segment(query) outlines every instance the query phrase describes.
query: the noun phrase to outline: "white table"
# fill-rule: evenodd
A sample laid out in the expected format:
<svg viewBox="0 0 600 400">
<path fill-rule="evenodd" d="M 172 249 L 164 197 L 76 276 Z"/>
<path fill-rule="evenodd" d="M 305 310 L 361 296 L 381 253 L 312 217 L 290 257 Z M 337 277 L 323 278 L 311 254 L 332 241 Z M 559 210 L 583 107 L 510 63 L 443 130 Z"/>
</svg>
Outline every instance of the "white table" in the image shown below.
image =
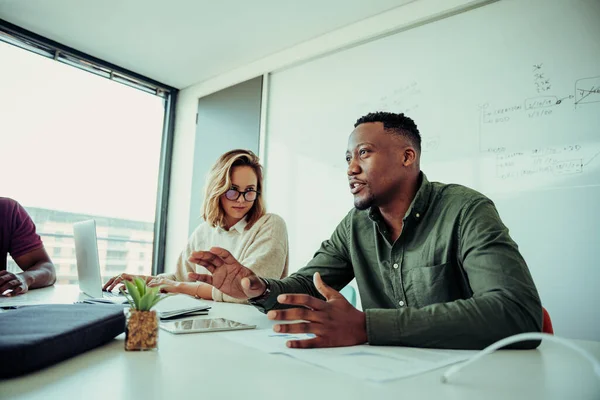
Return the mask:
<svg viewBox="0 0 600 400">
<path fill-rule="evenodd" d="M 422 399 L 427 398 L 444 400 L 495 399 L 600 399 L 600 380 L 594 375 L 589 362 L 579 355 L 553 343 L 545 342 L 536 350 L 528 351 L 503 350 L 486 357 L 463 371 L 448 384 L 441 384 L 440 377 L 446 368 L 409 378 L 383 383 L 371 383 L 302 362 L 288 356 L 267 354 L 224 338 L 220 333 L 173 335 L 161 330 L 159 338 L 159 350 L 155 352 L 124 352 L 124 334 L 108 344 L 43 370 L 18 378 L 0 381 L 0 399 L 7 399 L 195 399 L 312 399 Z M 208 302 L 213 307 L 209 317 L 220 316 L 267 328 L 274 324 L 251 306 Z M 33 301 L 46 299 L 55 303 L 68 303 L 79 297 L 75 287 L 57 287 L 31 291 L 22 298 Z M 600 359 L 600 342 L 575 341 L 596 357 Z"/>
</svg>

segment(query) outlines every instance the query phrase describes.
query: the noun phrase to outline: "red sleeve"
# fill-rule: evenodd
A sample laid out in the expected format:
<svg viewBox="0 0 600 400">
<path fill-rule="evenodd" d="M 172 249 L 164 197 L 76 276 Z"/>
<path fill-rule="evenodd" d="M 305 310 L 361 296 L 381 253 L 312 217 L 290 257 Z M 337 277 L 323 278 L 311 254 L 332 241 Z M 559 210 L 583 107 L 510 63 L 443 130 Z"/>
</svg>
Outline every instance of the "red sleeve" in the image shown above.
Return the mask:
<svg viewBox="0 0 600 400">
<path fill-rule="evenodd" d="M 44 246 L 40 237 L 36 232 L 36 228 L 34 223 L 24 208 L 20 204 L 15 202 L 15 206 L 12 213 L 12 229 L 10 235 L 10 245 L 8 250 L 12 257 L 15 258 Z"/>
</svg>

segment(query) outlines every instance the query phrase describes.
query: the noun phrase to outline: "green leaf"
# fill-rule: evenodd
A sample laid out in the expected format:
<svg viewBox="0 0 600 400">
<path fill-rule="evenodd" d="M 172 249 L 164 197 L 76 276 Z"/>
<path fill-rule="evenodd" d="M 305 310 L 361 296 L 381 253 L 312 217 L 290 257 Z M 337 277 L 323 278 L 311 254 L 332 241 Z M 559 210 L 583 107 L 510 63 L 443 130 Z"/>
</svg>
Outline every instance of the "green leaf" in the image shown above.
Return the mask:
<svg viewBox="0 0 600 400">
<path fill-rule="evenodd" d="M 143 311 L 149 311 L 152 305 L 153 300 L 155 295 L 154 295 L 150 292 L 148 292 L 141 298 L 140 302 L 140 306 L 138 310 Z"/>
<path fill-rule="evenodd" d="M 134 281 L 139 291 L 140 296 L 142 297 L 145 295 L 146 289 L 146 283 L 144 280 L 139 277 L 134 277 Z"/>
<path fill-rule="evenodd" d="M 128 292 L 131 296 L 134 304 L 135 305 L 135 309 L 140 310 L 140 301 L 141 297 L 138 289 L 136 285 L 137 284 L 132 283 L 129 281 L 125 280 L 124 282 Z"/>
<path fill-rule="evenodd" d="M 145 281 L 141 278 L 135 277 L 132 282 L 128 281 L 124 281 L 125 285 L 130 296 L 126 295 L 127 299 L 134 309 L 141 311 L 150 311 L 157 303 L 170 295 L 162 295 L 160 292 L 160 287 L 148 287 Z"/>
<path fill-rule="evenodd" d="M 159 287 L 148 287 L 146 293 L 150 293 L 154 296 L 157 296 L 160 289 Z"/>
<path fill-rule="evenodd" d="M 154 306 L 160 299 L 161 298 L 153 298 L 150 304 L 149 310 L 151 310 Z"/>
<path fill-rule="evenodd" d="M 125 291 L 123 287 L 120 287 L 119 290 L 125 297 L 126 299 L 129 303 L 131 307 L 131 308 L 135 309 L 135 306 L 130 295 Z"/>
</svg>

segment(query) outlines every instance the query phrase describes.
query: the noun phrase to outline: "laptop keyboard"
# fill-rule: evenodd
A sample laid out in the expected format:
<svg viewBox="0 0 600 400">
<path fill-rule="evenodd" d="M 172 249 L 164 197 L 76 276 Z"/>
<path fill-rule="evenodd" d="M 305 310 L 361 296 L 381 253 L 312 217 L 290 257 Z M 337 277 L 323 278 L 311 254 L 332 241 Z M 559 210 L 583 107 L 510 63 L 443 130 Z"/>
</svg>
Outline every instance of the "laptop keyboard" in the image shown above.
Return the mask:
<svg viewBox="0 0 600 400">
<path fill-rule="evenodd" d="M 106 298 L 123 298 L 124 296 L 121 292 L 103 291 L 103 297 Z"/>
</svg>

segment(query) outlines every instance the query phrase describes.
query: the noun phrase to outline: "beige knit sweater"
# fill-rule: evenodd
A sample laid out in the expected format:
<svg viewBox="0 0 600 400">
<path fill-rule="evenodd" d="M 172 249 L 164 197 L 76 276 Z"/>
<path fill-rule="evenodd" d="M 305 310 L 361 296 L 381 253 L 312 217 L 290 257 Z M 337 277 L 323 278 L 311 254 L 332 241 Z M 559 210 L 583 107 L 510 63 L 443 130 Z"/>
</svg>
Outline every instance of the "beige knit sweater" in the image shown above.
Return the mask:
<svg viewBox="0 0 600 400">
<path fill-rule="evenodd" d="M 199 225 L 189 238 L 186 248 L 182 252 L 177 261 L 175 274 L 160 274 L 166 278 L 179 281 L 189 281 L 187 274 L 193 272 L 211 274 L 204 267 L 188 262 L 189 258 L 194 251 L 208 250 L 212 247 L 221 247 L 227 250 L 243 265 L 254 271 L 258 276 L 277 279 L 287 276 L 289 259 L 287 230 L 284 220 L 276 214 L 266 214 L 255 223 L 250 229 L 246 230 L 247 223 L 245 219 L 241 220 L 227 231 L 220 227 L 215 228 L 204 222 Z M 215 301 L 245 303 L 245 300 L 237 299 L 222 293 L 217 289 L 213 287 L 212 296 Z"/>
</svg>

